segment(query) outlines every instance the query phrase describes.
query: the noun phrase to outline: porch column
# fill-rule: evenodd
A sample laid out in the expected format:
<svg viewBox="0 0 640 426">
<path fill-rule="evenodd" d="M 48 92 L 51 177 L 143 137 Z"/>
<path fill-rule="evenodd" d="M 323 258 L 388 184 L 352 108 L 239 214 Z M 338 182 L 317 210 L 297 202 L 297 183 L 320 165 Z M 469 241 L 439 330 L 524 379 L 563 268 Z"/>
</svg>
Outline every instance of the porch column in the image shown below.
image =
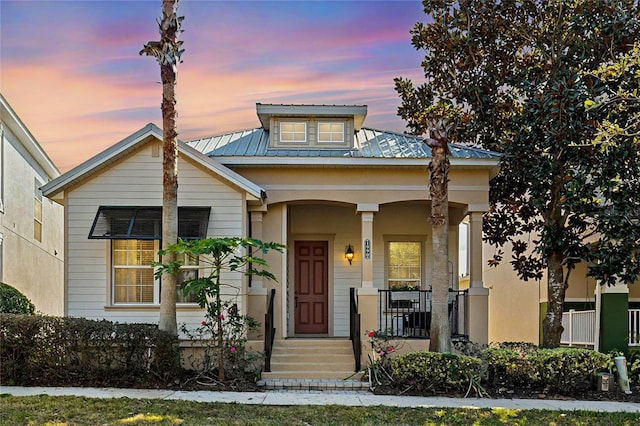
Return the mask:
<svg viewBox="0 0 640 426">
<path fill-rule="evenodd" d="M 488 344 L 488 301 L 489 289 L 483 286 L 483 254 L 482 231 L 483 212 L 471 212 L 469 215 L 469 273 L 470 285 L 467 296 L 465 323 L 465 328 L 469 336 L 470 341 L 481 344 Z"/>
<path fill-rule="evenodd" d="M 623 351 L 628 355 L 629 324 L 628 319 L 628 313 L 629 307 L 628 298 L 629 290 L 627 284 L 620 283 L 610 286 L 596 284 L 595 295 L 596 293 L 596 315 L 599 315 L 599 342 L 596 342 L 596 350 L 606 353 L 615 349 Z"/>
<path fill-rule="evenodd" d="M 373 223 L 374 213 L 379 211 L 379 204 L 358 204 L 357 209 L 361 216 L 361 243 L 359 256 L 361 260 L 361 287 L 357 289 L 357 294 L 358 310 L 361 320 L 361 333 L 363 362 L 365 360 L 369 350 L 368 346 L 368 342 L 364 335 L 367 331 L 373 331 L 378 329 L 378 289 L 373 286 Z"/>
<path fill-rule="evenodd" d="M 267 309 L 266 302 L 267 289 L 265 288 L 261 277 L 257 276 L 249 276 L 248 283 L 246 301 L 247 305 L 245 310 L 247 315 L 263 323 L 265 314 Z M 265 212 L 261 205 L 261 210 L 250 211 L 250 237 L 256 239 L 263 240 L 263 216 Z M 249 340 L 259 340 L 262 334 L 259 330 L 248 333 Z"/>
<path fill-rule="evenodd" d="M 376 204 L 358 204 L 357 209 L 361 216 L 361 243 L 360 250 L 362 282 L 361 283 L 361 287 L 368 288 L 373 288 L 373 282 L 373 221 L 374 213 L 379 210 L 379 206 Z"/>
</svg>

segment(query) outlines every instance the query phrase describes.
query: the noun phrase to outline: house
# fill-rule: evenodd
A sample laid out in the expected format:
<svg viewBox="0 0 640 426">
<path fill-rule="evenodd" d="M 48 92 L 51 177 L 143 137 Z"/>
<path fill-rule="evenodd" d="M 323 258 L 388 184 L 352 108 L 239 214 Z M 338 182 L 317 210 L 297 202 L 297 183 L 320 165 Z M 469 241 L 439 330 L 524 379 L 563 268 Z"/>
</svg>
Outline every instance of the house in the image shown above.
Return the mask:
<svg viewBox="0 0 640 426">
<path fill-rule="evenodd" d="M 246 236 L 287 245 L 286 253 L 268 253 L 267 260 L 278 283 L 229 274 L 225 279 L 240 288 L 239 309 L 262 321 L 270 303 L 275 334 L 273 349 L 276 359 L 278 348 L 309 344 L 347 346 L 354 333 L 350 319 L 351 293 L 361 319 L 359 335 L 366 330 L 392 330 L 395 336 L 406 336 L 413 329 L 429 329 L 422 319 L 410 322 L 409 312 L 428 312 L 432 264 L 427 181 L 430 151 L 420 138 L 363 127 L 368 108 L 364 105 L 290 105 L 257 103 L 256 110 L 261 127 L 179 143 L 179 221 L 190 221 L 192 234 L 183 237 L 212 236 Z M 162 189 L 161 130 L 150 124 L 44 186 L 44 194 L 66 207 L 66 315 L 134 322 L 156 322 L 159 314 L 159 282 L 154 280 L 150 262 L 157 257 Z M 466 217 L 469 223 L 469 289 L 455 296 L 455 330 L 476 342 L 487 342 L 488 292 L 482 281 L 482 213 L 488 209 L 489 181 L 497 171 L 497 153 L 452 144 L 449 192 L 451 287 L 457 287 L 454 272 L 458 270 L 458 224 Z M 178 322 L 195 325 L 202 320 L 202 310 L 186 299 L 177 306 Z M 407 301 L 388 300 L 391 287 L 418 286 L 422 292 Z M 145 218 L 146 226 L 135 218 Z M 425 339 L 414 339 L 424 346 Z"/>
<path fill-rule="evenodd" d="M 60 176 L 59 171 L 31 133 L 4 97 L 0 95 L 0 281 L 13 286 L 27 296 L 35 305 L 37 311 L 48 315 L 63 315 L 63 268 L 64 254 L 63 231 L 63 207 L 42 196 L 40 186 Z"/>
<path fill-rule="evenodd" d="M 598 285 L 593 277 L 587 276 L 588 268 L 586 262 L 580 262 L 570 274 L 564 304 L 562 345 L 588 347 L 595 348 L 603 352 L 614 350 L 624 350 L 640 347 L 640 281 L 630 285 L 619 284 L 611 287 Z M 538 344 L 542 341 L 542 322 L 546 313 L 547 297 L 547 278 L 545 274 L 541 280 L 525 282 L 519 279 L 509 263 L 506 261 L 494 268 L 485 265 L 484 275 L 484 284 L 491 289 L 489 300 L 489 341 L 523 341 Z M 485 245 L 485 258 L 490 258 L 495 248 Z M 509 247 L 505 247 L 504 259 L 510 259 L 511 253 Z M 518 320 L 518 327 L 513 327 L 514 320 Z"/>
</svg>

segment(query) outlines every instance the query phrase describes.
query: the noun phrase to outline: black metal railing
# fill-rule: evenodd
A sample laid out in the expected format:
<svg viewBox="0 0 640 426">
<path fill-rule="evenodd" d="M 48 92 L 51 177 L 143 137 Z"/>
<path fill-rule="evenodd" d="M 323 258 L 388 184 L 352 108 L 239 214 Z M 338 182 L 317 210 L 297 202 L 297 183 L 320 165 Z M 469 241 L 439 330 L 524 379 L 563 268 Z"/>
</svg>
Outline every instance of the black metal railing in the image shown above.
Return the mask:
<svg viewBox="0 0 640 426">
<path fill-rule="evenodd" d="M 265 317 L 264 351 L 265 355 L 265 371 L 270 373 L 271 369 L 270 364 L 273 345 L 276 330 L 274 326 L 274 301 L 276 290 L 271 288 L 269 295 L 268 308 Z"/>
<path fill-rule="evenodd" d="M 431 308 L 432 294 L 431 290 L 402 291 L 379 290 L 378 305 L 378 320 L 379 330 L 392 337 L 417 338 L 429 338 L 431 319 Z M 452 337 L 463 337 L 467 335 L 464 329 L 465 299 L 466 290 L 449 291 L 449 318 Z"/>
<path fill-rule="evenodd" d="M 356 292 L 356 288 L 350 288 L 350 339 L 352 343 L 352 347 L 355 361 L 355 371 L 357 372 L 361 370 L 361 338 L 360 315 L 358 312 Z"/>
</svg>

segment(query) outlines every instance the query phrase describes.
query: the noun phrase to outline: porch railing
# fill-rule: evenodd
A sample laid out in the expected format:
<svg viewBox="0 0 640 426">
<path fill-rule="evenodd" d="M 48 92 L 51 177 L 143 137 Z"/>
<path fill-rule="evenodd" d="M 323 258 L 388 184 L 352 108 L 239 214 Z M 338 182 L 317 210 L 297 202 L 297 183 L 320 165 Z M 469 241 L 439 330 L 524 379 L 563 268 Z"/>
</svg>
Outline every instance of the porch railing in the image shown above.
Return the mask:
<svg viewBox="0 0 640 426">
<path fill-rule="evenodd" d="M 378 322 L 379 330 L 393 337 L 416 338 L 429 338 L 431 319 L 431 310 L 432 294 L 431 290 L 403 291 L 379 290 L 378 305 Z M 463 337 L 467 335 L 464 329 L 465 299 L 466 290 L 449 292 L 449 320 L 452 337 Z"/>
<path fill-rule="evenodd" d="M 640 347 L 640 309 L 629 309 L 629 347 Z"/>
<path fill-rule="evenodd" d="M 356 295 L 356 288 L 350 288 L 350 339 L 352 343 L 352 347 L 355 361 L 355 371 L 357 372 L 361 370 L 361 336 L 360 315 L 358 311 Z"/>
<path fill-rule="evenodd" d="M 593 346 L 595 337 L 595 310 L 577 311 L 571 310 L 568 312 L 563 312 L 562 325 L 564 329 L 561 338 L 561 344 L 571 346 Z"/>
<path fill-rule="evenodd" d="M 265 372 L 271 372 L 270 364 L 273 345 L 274 340 L 276 331 L 274 325 L 274 301 L 276 290 L 272 288 L 270 291 L 267 311 L 265 315 L 265 333 L 264 342 L 265 364 Z"/>
</svg>

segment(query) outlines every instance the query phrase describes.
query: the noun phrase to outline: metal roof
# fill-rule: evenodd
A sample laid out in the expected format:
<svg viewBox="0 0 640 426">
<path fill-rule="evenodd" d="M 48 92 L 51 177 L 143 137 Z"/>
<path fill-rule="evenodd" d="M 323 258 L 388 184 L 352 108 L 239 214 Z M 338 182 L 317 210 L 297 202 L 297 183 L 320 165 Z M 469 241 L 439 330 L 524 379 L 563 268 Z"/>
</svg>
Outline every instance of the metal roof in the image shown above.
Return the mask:
<svg viewBox="0 0 640 426">
<path fill-rule="evenodd" d="M 362 127 L 355 135 L 355 143 L 353 148 L 349 149 L 277 148 L 269 147 L 269 133 L 262 128 L 240 131 L 188 141 L 187 144 L 210 157 L 262 157 L 353 158 L 394 159 L 431 158 L 431 150 L 420 137 Z M 458 144 L 449 144 L 452 159 L 497 159 L 501 156 L 495 152 Z"/>
</svg>

